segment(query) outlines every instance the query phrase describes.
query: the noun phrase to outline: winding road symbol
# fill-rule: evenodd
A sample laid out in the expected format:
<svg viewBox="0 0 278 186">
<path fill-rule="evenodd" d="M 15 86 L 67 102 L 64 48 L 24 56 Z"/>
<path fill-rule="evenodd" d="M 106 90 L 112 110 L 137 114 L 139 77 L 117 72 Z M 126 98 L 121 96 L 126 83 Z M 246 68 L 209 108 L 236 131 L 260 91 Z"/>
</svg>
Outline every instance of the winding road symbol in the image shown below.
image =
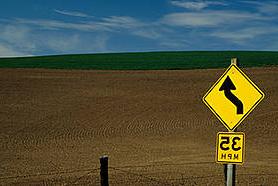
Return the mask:
<svg viewBox="0 0 278 186">
<path fill-rule="evenodd" d="M 236 88 L 229 76 L 227 76 L 220 88 L 219 91 L 224 91 L 224 93 L 225 97 L 235 105 L 237 109 L 237 114 L 243 114 L 243 105 L 242 101 L 237 98 L 231 91 L 232 90 L 236 90 Z"/>
<path fill-rule="evenodd" d="M 203 97 L 203 101 L 205 104 L 229 131 L 234 131 L 239 125 L 250 113 L 264 98 L 264 94 L 248 77 L 237 65 L 231 64 L 228 68 L 213 85 L 207 92 Z"/>
</svg>

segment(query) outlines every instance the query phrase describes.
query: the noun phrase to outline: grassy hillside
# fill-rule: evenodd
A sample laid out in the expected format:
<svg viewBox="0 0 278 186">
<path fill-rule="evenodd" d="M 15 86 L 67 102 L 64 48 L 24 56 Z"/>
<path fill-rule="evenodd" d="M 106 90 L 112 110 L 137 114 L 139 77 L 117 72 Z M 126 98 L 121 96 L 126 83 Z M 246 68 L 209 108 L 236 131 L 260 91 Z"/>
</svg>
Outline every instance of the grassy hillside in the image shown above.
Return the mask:
<svg viewBox="0 0 278 186">
<path fill-rule="evenodd" d="M 230 64 L 230 60 L 233 56 L 239 58 L 242 67 L 269 66 L 278 65 L 278 52 L 234 51 L 232 52 L 227 51 L 223 52 L 218 51 L 212 52 L 201 51 L 195 52 L 154 52 L 132 53 L 121 53 L 99 54 L 62 55 L 56 56 L 27 57 L 17 58 L 0 58 L 0 68 L 39 68 L 62 69 L 86 69 L 109 70 L 145 70 L 178 69 L 212 68 L 221 68 L 226 67 Z"/>
</svg>

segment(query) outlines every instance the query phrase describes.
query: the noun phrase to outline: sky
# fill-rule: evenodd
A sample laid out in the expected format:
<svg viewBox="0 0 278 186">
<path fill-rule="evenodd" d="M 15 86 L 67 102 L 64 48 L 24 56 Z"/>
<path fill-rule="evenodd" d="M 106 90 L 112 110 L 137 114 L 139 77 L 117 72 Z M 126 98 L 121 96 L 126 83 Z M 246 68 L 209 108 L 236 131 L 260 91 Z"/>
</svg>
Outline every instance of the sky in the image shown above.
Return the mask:
<svg viewBox="0 0 278 186">
<path fill-rule="evenodd" d="M 234 50 L 278 51 L 278 1 L 268 0 L 257 1 L 245 0 L 222 1 L 190 0 L 0 0 L 0 57 L 30 56 L 47 55 L 93 53 L 163 51 L 197 51 L 207 50 L 211 51 Z"/>
</svg>

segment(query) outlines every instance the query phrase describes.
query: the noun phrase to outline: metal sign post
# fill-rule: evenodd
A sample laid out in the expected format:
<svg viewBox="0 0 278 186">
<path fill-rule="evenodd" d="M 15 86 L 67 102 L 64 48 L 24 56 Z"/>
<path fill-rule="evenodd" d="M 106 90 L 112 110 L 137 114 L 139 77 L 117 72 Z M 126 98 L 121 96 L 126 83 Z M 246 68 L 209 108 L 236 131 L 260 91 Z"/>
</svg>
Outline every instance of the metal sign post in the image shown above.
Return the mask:
<svg viewBox="0 0 278 186">
<path fill-rule="evenodd" d="M 228 163 L 226 166 L 226 172 L 227 170 L 226 175 L 226 186 L 235 186 L 235 180 L 236 170 L 236 166 L 237 165 Z M 239 66 L 239 64 L 237 58 L 232 58 L 231 61 L 231 65 L 234 65 Z"/>
<path fill-rule="evenodd" d="M 227 164 L 227 175 L 226 186 L 233 186 L 233 183 L 236 182 L 232 179 L 234 178 L 233 173 L 234 173 L 233 168 L 233 164 Z"/>
<path fill-rule="evenodd" d="M 203 98 L 203 101 L 228 130 L 228 132 L 220 132 L 217 134 L 216 157 L 216 162 L 224 164 L 225 182 L 227 186 L 234 186 L 235 184 L 236 164 L 241 164 L 243 163 L 245 147 L 244 148 L 245 140 L 245 134 L 242 132 L 235 132 L 238 126 L 262 100 L 264 98 L 264 94 L 248 77 L 238 66 L 237 58 L 232 58 L 231 64 L 225 72 L 208 91 Z"/>
<path fill-rule="evenodd" d="M 220 132 L 217 134 L 216 149 L 216 162 L 219 163 L 226 163 L 228 164 L 224 164 L 225 184 L 230 186 L 235 184 L 235 174 L 236 164 L 243 164 L 244 159 L 245 143 L 245 134 L 242 132 Z"/>
<path fill-rule="evenodd" d="M 236 170 L 236 166 L 237 165 L 233 164 L 228 163 L 227 165 L 226 163 L 226 172 L 227 170 L 226 175 L 226 186 L 235 186 L 235 178 Z M 231 65 L 234 65 L 239 66 L 239 64 L 237 58 L 232 58 L 231 61 Z"/>
<path fill-rule="evenodd" d="M 226 174 L 226 186 L 234 186 L 235 184 L 235 179 L 236 169 L 236 165 L 234 164 L 228 164 L 230 163 L 226 164 L 226 171 L 228 171 L 224 174 Z M 231 65 L 234 65 L 239 66 L 239 62 L 238 62 L 237 58 L 232 58 L 231 61 Z M 225 168 L 224 169 L 225 171 Z"/>
</svg>

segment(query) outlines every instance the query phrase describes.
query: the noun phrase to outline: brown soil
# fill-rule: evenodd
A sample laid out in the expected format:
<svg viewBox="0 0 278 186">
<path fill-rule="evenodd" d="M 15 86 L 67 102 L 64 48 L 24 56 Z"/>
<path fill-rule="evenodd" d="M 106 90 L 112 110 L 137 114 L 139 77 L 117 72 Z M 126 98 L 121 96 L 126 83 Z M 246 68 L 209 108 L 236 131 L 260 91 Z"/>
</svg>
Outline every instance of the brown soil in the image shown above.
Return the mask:
<svg viewBox="0 0 278 186">
<path fill-rule="evenodd" d="M 208 89 L 224 71 L 224 69 L 212 70 L 160 71 L 89 71 L 67 70 L 15 69 L 0 69 L 0 185 L 99 185 L 99 156 L 106 154 L 109 158 L 109 181 L 111 185 L 224 185 L 223 166 L 215 162 L 215 144 L 217 131 L 228 131 L 223 126 L 202 102 L 202 97 Z M 274 68 L 259 68 L 243 69 L 256 84 L 265 92 L 266 96 L 262 103 L 252 112 L 237 129 L 246 133 L 246 156 L 245 163 L 241 166 L 237 166 L 237 185 L 278 185 L 278 67 Z"/>
</svg>

